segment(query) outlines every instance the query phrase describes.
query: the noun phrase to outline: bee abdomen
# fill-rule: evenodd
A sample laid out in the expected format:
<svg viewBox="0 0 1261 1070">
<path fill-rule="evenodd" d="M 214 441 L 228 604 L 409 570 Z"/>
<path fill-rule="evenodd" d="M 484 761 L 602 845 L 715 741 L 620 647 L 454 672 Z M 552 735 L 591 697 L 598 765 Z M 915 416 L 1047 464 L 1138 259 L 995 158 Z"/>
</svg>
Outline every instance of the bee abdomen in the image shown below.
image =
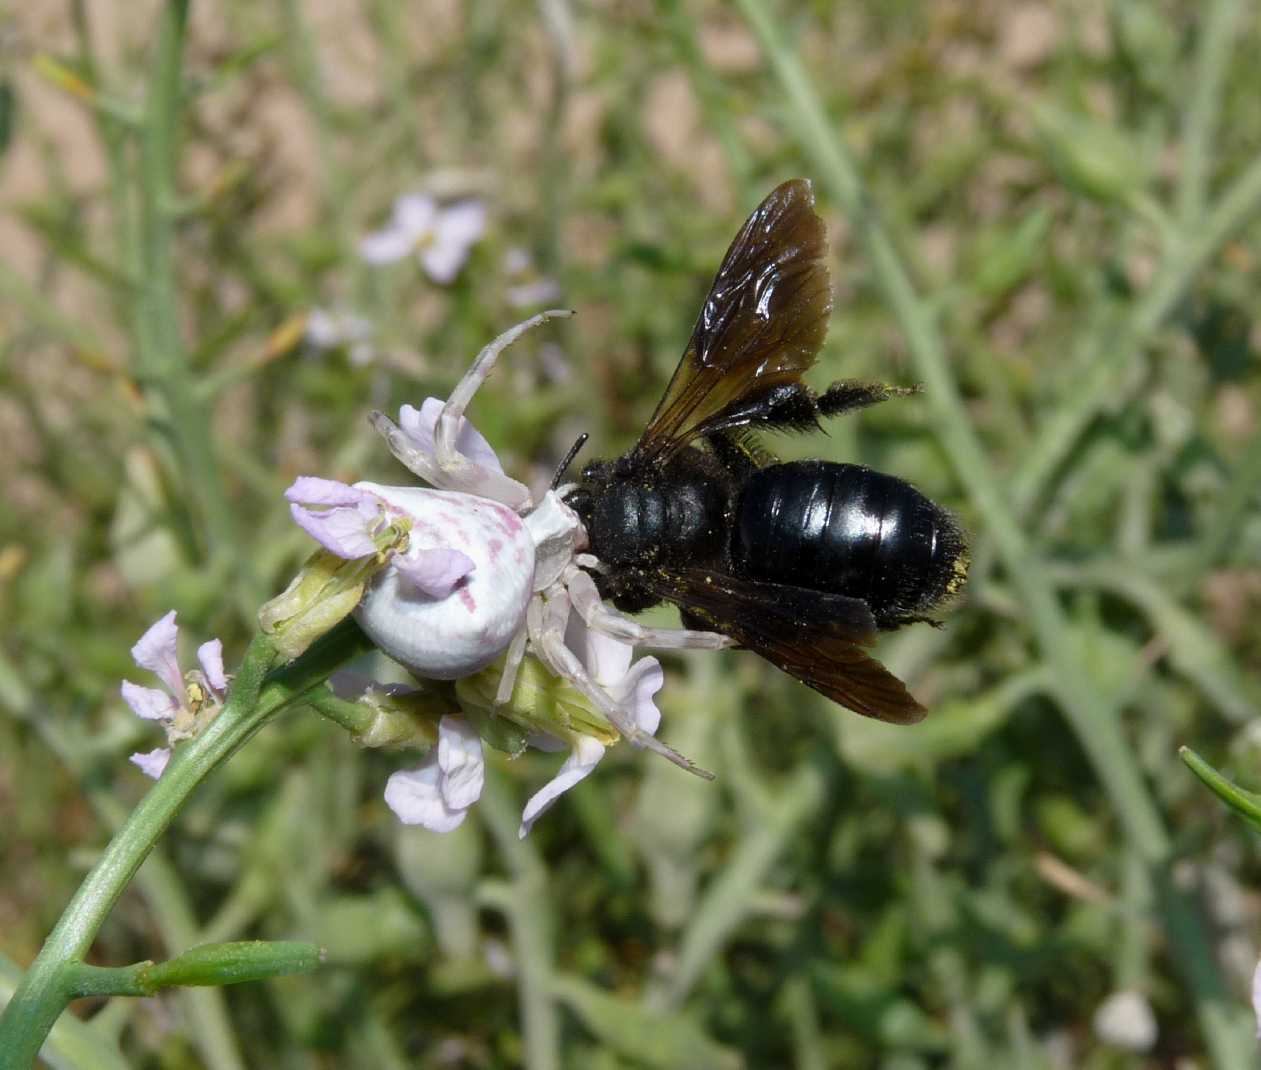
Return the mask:
<svg viewBox="0 0 1261 1070">
<path fill-rule="evenodd" d="M 951 515 L 902 480 L 860 466 L 819 461 L 803 461 L 770 466 L 753 473 L 745 483 L 738 502 L 732 550 L 738 571 L 754 578 L 858 597 L 867 602 L 879 623 L 891 625 L 930 608 L 957 586 L 964 548 L 962 536 Z"/>
</svg>

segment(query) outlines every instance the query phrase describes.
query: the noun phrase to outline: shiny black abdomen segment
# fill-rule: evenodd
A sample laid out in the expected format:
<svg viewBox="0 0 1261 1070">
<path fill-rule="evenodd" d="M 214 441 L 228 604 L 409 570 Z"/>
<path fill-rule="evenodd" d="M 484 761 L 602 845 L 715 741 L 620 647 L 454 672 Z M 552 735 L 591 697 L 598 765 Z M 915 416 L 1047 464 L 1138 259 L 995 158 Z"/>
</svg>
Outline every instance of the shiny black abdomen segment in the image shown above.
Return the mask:
<svg viewBox="0 0 1261 1070">
<path fill-rule="evenodd" d="M 770 466 L 753 473 L 743 485 L 737 505 L 731 550 L 738 573 L 755 578 L 865 599 L 880 624 L 890 624 L 928 609 L 948 592 L 964 544 L 951 516 L 904 481 L 861 466 L 818 461 L 802 461 Z"/>
<path fill-rule="evenodd" d="M 728 499 L 726 488 L 702 477 L 688 480 L 669 480 L 659 483 L 613 480 L 596 497 L 588 526 L 592 546 L 598 548 L 598 554 L 607 564 L 643 567 L 658 564 L 691 563 L 708 560 L 722 551 Z"/>
</svg>

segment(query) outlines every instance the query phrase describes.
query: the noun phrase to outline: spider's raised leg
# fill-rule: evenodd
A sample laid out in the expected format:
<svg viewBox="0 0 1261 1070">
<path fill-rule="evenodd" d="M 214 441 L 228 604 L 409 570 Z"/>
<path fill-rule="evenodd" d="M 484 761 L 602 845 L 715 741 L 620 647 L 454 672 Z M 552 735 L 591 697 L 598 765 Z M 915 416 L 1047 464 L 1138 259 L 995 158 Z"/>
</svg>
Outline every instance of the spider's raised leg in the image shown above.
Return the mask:
<svg viewBox="0 0 1261 1070">
<path fill-rule="evenodd" d="M 508 330 L 484 348 L 439 411 L 432 428 L 432 450 L 426 449 L 428 432 L 424 425 L 404 431 L 381 412 L 372 412 L 370 419 L 375 429 L 383 436 L 396 459 L 437 489 L 464 492 L 499 502 L 519 512 L 526 512 L 533 505 L 528 487 L 503 473 L 494 461 L 492 466 L 470 458 L 457 448 L 456 443 L 464 422 L 464 412 L 480 385 L 486 380 L 499 354 L 527 331 L 551 319 L 571 315 L 568 310 L 554 310 L 541 313 Z"/>
<path fill-rule="evenodd" d="M 500 354 L 528 331 L 551 320 L 571 316 L 571 310 L 549 310 L 539 313 L 505 332 L 483 348 L 468 370 L 450 394 L 437 419 L 434 434 L 435 456 L 444 479 L 443 489 L 461 490 L 492 498 L 519 510 L 528 508 L 531 503 L 528 488 L 500 472 L 494 472 L 468 459 L 456 447 L 456 439 L 461 428 L 465 412 L 476 392 L 489 376 Z"/>
</svg>

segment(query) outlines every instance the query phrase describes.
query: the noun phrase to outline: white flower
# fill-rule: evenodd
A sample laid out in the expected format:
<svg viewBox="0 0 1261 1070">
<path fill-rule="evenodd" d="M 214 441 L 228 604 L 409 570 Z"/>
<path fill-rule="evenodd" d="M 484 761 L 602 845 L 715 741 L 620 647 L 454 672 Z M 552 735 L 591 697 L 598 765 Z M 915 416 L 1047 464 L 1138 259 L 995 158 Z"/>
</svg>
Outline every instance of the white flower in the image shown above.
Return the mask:
<svg viewBox="0 0 1261 1070">
<path fill-rule="evenodd" d="M 387 804 L 404 824 L 419 824 L 432 831 L 449 832 L 461 825 L 471 805 L 480 797 L 484 781 L 485 767 L 481 741 L 474 729 L 461 717 L 447 715 L 440 720 L 438 745 L 431 750 L 424 763 L 416 769 L 395 772 L 388 779 L 384 795 Z"/>
<path fill-rule="evenodd" d="M 176 612 L 170 611 L 151 626 L 131 649 L 132 658 L 138 666 L 155 674 L 163 685 L 162 689 L 143 687 L 125 679 L 121 685 L 121 695 L 137 716 L 161 723 L 167 731 L 168 741 L 174 742 L 194 735 L 200 713 L 217 711 L 222 702 L 227 683 L 223 667 L 221 641 L 214 639 L 202 644 L 196 651 L 200 669 L 184 674 L 178 662 Z M 149 752 L 132 754 L 131 760 L 147 775 L 155 779 L 161 775 L 170 756 L 170 748 L 159 748 Z"/>
<path fill-rule="evenodd" d="M 147 752 L 137 752 L 132 754 L 129 760 L 139 768 L 146 776 L 156 780 L 162 775 L 171 757 L 171 749 L 167 747 L 159 747 Z"/>
<path fill-rule="evenodd" d="M 452 282 L 467 259 L 470 251 L 485 232 L 486 207 L 478 200 L 460 201 L 445 207 L 428 195 L 414 193 L 401 196 L 395 202 L 390 221 L 385 227 L 364 237 L 359 244 L 360 257 L 369 263 L 377 266 L 396 262 L 415 252 L 425 272 L 436 282 L 444 285 Z"/>
<path fill-rule="evenodd" d="M 639 728 L 655 736 L 662 717 L 653 699 L 664 683 L 664 673 L 658 660 L 650 655 L 632 663 L 633 648 L 615 639 L 590 630 L 576 613 L 570 619 L 566 634 L 566 645 L 579 656 L 592 679 L 607 691 L 614 700 L 632 713 Z M 538 818 L 550 808 L 559 796 L 589 775 L 604 755 L 605 747 L 593 738 L 580 736 L 575 742 L 570 754 L 555 777 L 529 799 L 524 809 L 518 836 L 524 839 Z"/>
<path fill-rule="evenodd" d="M 305 329 L 305 340 L 314 349 L 323 351 L 347 347 L 352 365 L 361 366 L 371 363 L 375 359 L 376 353 L 372 343 L 376 330 L 372 322 L 360 316 L 344 311 L 332 311 L 317 307 L 308 312 Z"/>
<path fill-rule="evenodd" d="M 1139 1053 L 1150 1050 L 1156 1042 L 1158 1034 L 1157 1022 L 1149 1002 L 1143 994 L 1134 990 L 1120 990 L 1111 994 L 1096 1010 L 1093 1021 L 1094 1030 L 1099 1039 L 1115 1047 L 1128 1051 Z"/>
<path fill-rule="evenodd" d="M 442 833 L 457 828 L 483 789 L 485 761 L 481 741 L 464 717 L 446 716 L 439 726 L 439 743 L 418 768 L 393 773 L 386 786 L 385 801 L 405 824 L 417 824 Z M 566 642 L 582 658 L 589 674 L 617 700 L 632 710 L 640 727 L 654 734 L 661 716 L 653 699 L 665 679 L 660 664 L 651 656 L 632 663 L 630 646 L 589 631 L 575 615 L 566 636 Z M 572 740 L 570 754 L 553 779 L 530 798 L 524 810 L 519 835 L 524 839 L 537 819 L 565 792 L 589 775 L 607 750 L 597 739 L 579 735 Z M 541 750 L 563 749 L 564 744 L 550 736 L 534 736 L 530 744 Z"/>
</svg>

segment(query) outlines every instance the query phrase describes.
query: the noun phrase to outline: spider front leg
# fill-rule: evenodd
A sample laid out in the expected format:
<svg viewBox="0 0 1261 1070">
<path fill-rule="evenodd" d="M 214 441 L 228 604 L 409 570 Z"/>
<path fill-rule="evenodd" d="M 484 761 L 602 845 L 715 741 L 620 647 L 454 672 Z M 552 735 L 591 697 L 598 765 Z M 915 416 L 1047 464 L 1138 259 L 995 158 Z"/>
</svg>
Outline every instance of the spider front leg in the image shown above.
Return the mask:
<svg viewBox="0 0 1261 1070">
<path fill-rule="evenodd" d="M 520 667 L 525 655 L 528 635 L 528 629 L 523 627 L 512 640 L 508 648 L 503 669 L 495 698 L 495 706 L 506 705 L 512 697 Z M 531 596 L 531 602 L 542 599 L 540 595 L 535 594 Z"/>
<path fill-rule="evenodd" d="M 478 389 L 488 376 L 499 354 L 527 331 L 551 319 L 572 315 L 569 310 L 551 310 L 539 314 L 505 332 L 484 348 L 439 411 L 432 428 L 432 449 L 427 449 L 430 431 L 422 421 L 419 427 L 403 430 L 381 412 L 373 412 L 369 420 L 386 441 L 391 452 L 403 465 L 437 489 L 463 492 L 496 501 L 522 513 L 533 505 L 529 490 L 525 485 L 504 474 L 492 456 L 490 465 L 467 456 L 455 446 L 463 424 L 465 410 Z"/>
<path fill-rule="evenodd" d="M 633 646 L 663 649 L 695 649 L 718 650 L 736 645 L 734 640 L 720 633 L 687 629 L 646 627 L 605 605 L 592 578 L 578 566 L 569 566 L 562 577 L 571 603 L 590 629 Z"/>
<path fill-rule="evenodd" d="M 553 319 L 567 317 L 573 314 L 571 310 L 546 310 L 506 331 L 484 348 L 451 393 L 438 416 L 434 432 L 435 457 L 443 478 L 442 489 L 461 490 L 500 501 L 519 511 L 530 507 L 531 500 L 528 488 L 500 472 L 495 472 L 465 457 L 456 447 L 456 441 L 464 419 L 465 412 L 477 391 L 489 376 L 500 354 L 528 331 Z"/>
<path fill-rule="evenodd" d="M 601 687 L 592 679 L 579 659 L 566 645 L 564 640 L 570 605 L 569 598 L 562 585 L 557 583 L 540 598 L 532 599 L 527 614 L 527 625 L 531 643 L 536 653 L 552 673 L 572 683 L 610 722 L 628 743 L 657 752 L 682 768 L 706 779 L 713 779 L 714 774 L 697 766 L 690 760 L 640 728 L 629 714 Z"/>
</svg>

